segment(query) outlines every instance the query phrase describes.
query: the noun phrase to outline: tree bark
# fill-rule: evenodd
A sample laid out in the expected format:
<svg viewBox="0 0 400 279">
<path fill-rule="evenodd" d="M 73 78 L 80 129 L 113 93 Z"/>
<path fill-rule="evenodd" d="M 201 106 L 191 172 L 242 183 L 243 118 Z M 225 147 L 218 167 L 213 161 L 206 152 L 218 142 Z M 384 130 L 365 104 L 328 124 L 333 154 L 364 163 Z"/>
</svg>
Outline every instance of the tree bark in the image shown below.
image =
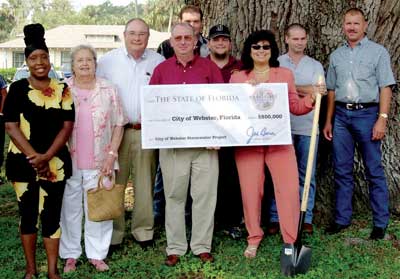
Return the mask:
<svg viewBox="0 0 400 279">
<path fill-rule="evenodd" d="M 326 1 L 320 0 L 195 0 L 186 2 L 200 6 L 204 13 L 204 30 L 206 35 L 210 26 L 219 23 L 227 25 L 231 29 L 234 56 L 240 54 L 244 40 L 252 31 L 263 29 L 269 29 L 275 32 L 281 52 L 285 53 L 284 36 L 284 30 L 289 23 L 299 22 L 307 28 L 309 33 L 307 54 L 321 62 L 327 70 L 330 53 L 338 47 L 344 40 L 342 32 L 342 16 L 345 10 L 351 7 L 357 7 L 362 9 L 368 18 L 368 26 L 367 37 L 385 46 L 391 55 L 392 67 L 396 77 L 400 77 L 400 0 L 391 1 L 387 0 L 360 0 L 356 1 L 338 0 Z M 390 191 L 390 204 L 392 213 L 400 215 L 400 129 L 399 125 L 400 107 L 400 94 L 393 94 L 391 111 L 387 134 L 382 144 L 383 156 L 383 161 Z M 317 183 L 317 190 L 315 212 L 316 222 L 327 223 L 333 219 L 335 196 L 331 154 L 331 144 L 324 140 L 321 134 L 318 158 Z M 360 154 L 356 153 L 354 164 L 354 173 L 355 185 L 353 206 L 355 213 L 363 213 L 370 212 L 369 199 L 369 189 L 365 179 L 363 163 Z M 325 123 L 322 115 L 320 122 L 321 126 Z M 324 106 L 320 113 L 324 115 Z"/>
</svg>

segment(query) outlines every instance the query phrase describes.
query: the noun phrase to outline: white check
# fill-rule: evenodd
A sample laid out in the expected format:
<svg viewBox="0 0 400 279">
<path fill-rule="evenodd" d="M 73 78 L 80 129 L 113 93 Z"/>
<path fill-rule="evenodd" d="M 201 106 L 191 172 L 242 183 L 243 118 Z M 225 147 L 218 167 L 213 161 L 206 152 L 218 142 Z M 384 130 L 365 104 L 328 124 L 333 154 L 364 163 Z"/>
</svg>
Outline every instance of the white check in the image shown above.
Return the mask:
<svg viewBox="0 0 400 279">
<path fill-rule="evenodd" d="M 290 119 L 287 88 L 287 83 L 266 83 L 255 86 L 248 84 L 202 84 L 180 85 L 151 85 L 142 87 L 141 106 L 142 140 L 142 145 L 144 149 L 167 148 L 177 148 L 225 146 L 276 145 L 291 144 Z"/>
</svg>

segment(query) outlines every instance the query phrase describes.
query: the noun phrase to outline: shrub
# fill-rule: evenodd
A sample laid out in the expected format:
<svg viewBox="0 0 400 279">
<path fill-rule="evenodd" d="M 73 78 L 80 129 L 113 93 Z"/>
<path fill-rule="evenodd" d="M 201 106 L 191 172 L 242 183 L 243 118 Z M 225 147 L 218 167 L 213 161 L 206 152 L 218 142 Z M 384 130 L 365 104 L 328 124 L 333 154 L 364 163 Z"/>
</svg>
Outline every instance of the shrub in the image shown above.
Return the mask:
<svg viewBox="0 0 400 279">
<path fill-rule="evenodd" d="M 6 69 L 0 69 L 0 75 L 2 75 L 4 79 L 8 82 L 12 82 L 11 81 L 15 74 L 16 70 L 16 68 L 8 68 Z"/>
</svg>

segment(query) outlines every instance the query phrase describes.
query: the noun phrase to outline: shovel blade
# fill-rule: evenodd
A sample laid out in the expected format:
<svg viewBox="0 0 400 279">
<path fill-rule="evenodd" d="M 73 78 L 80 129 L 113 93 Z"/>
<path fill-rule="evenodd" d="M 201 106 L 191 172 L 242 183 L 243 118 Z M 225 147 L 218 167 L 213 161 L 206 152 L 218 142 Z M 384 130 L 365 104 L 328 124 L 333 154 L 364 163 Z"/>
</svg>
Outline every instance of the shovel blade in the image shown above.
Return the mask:
<svg viewBox="0 0 400 279">
<path fill-rule="evenodd" d="M 282 248 L 280 260 L 281 264 L 281 271 L 283 275 L 292 277 L 298 274 L 305 274 L 308 270 L 311 264 L 311 256 L 312 252 L 311 248 L 307 247 L 303 245 L 299 248 L 294 244 L 284 244 L 283 248 Z"/>
</svg>

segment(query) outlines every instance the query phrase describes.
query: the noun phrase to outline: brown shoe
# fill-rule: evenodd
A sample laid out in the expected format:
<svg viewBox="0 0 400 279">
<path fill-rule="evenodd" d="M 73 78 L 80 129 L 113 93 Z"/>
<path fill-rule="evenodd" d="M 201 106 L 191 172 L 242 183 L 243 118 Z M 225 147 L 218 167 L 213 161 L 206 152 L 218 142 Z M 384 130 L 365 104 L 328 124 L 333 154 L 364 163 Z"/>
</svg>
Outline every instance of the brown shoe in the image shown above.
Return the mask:
<svg viewBox="0 0 400 279">
<path fill-rule="evenodd" d="M 314 234 L 313 233 L 313 225 L 308 223 L 304 223 L 303 226 L 303 233 L 310 235 Z"/>
<path fill-rule="evenodd" d="M 279 231 L 279 222 L 270 222 L 268 227 L 267 229 L 267 233 L 270 235 L 276 235 Z"/>
<path fill-rule="evenodd" d="M 203 253 L 199 253 L 201 254 L 197 255 L 203 263 L 209 262 L 213 262 L 214 261 L 214 257 L 210 254 L 212 253 L 205 252 Z"/>
<path fill-rule="evenodd" d="M 165 264 L 170 267 L 173 267 L 174 266 L 180 261 L 179 256 L 180 255 L 171 254 L 173 255 L 168 255 L 165 261 Z"/>
</svg>

